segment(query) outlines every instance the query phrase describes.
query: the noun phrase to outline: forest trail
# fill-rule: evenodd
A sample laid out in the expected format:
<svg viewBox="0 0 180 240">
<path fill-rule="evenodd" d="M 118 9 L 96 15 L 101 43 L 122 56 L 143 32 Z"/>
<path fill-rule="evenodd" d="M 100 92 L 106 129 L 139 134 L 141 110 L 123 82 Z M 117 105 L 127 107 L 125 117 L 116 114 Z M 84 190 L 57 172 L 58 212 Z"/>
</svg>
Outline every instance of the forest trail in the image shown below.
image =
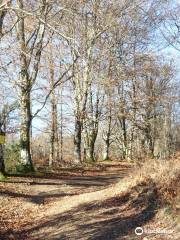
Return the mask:
<svg viewBox="0 0 180 240">
<path fill-rule="evenodd" d="M 147 195 L 150 189 L 143 190 L 138 196 L 135 190 L 132 190 L 131 193 L 119 194 L 123 189 L 123 183 L 122 179 L 131 171 L 132 167 L 128 165 L 115 164 L 107 165 L 102 169 L 82 171 L 71 171 L 70 175 L 63 176 L 62 174 L 52 174 L 45 178 L 43 177 L 25 178 L 11 177 L 4 183 L 0 183 L 0 202 L 2 206 L 1 217 L 1 226 L 0 230 L 1 240 L 7 239 L 24 240 L 61 240 L 65 239 L 74 240 L 79 239 L 84 240 L 89 239 L 93 240 L 98 239 L 106 240 L 121 239 L 136 239 L 134 232 L 135 227 L 143 224 L 154 216 L 154 211 L 145 200 L 144 195 Z M 149 196 L 152 197 L 150 191 Z"/>
</svg>

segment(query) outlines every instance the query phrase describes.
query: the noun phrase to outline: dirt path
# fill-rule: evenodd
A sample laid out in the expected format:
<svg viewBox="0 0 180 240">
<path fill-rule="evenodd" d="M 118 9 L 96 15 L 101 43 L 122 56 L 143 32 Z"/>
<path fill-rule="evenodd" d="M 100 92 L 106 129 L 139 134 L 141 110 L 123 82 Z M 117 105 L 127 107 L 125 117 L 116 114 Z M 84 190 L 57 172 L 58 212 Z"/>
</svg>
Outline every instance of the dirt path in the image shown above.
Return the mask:
<svg viewBox="0 0 180 240">
<path fill-rule="evenodd" d="M 139 224 L 143 224 L 154 216 L 154 211 L 150 205 L 144 201 L 144 196 L 150 190 L 148 189 L 137 196 L 135 189 L 131 194 L 119 195 L 123 188 L 121 181 L 128 173 L 130 168 L 127 166 L 117 166 L 109 166 L 103 171 L 91 171 L 75 172 L 70 176 L 63 176 L 60 174 L 55 174 L 45 178 L 10 178 L 6 183 L 0 184 L 0 202 L 2 207 L 1 212 L 1 218 L 0 239 L 33 240 L 66 240 L 64 239 L 74 240 L 78 239 L 83 240 L 94 240 L 101 239 L 105 240 L 122 239 L 136 239 L 134 232 L 134 228 Z M 149 196 L 151 197 L 151 191 Z M 113 184 L 118 183 L 118 185 Z"/>
</svg>

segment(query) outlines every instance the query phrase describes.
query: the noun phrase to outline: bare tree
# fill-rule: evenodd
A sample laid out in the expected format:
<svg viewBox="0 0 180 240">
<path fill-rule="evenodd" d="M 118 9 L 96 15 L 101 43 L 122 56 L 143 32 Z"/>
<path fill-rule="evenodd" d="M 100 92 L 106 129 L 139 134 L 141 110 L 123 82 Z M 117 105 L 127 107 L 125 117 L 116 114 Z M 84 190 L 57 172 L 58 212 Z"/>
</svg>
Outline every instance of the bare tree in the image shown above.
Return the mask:
<svg viewBox="0 0 180 240">
<path fill-rule="evenodd" d="M 57 97 L 55 91 L 54 85 L 55 81 L 55 69 L 53 61 L 52 56 L 50 56 L 49 66 L 50 72 L 50 82 L 51 94 L 50 98 L 51 106 L 51 125 L 50 144 L 50 158 L 49 165 L 52 166 L 53 164 L 54 163 L 59 160 L 59 142 L 58 125 L 58 121 L 57 102 Z"/>
<path fill-rule="evenodd" d="M 32 87 L 36 80 L 39 68 L 39 64 L 40 62 L 43 45 L 44 36 L 45 32 L 45 23 L 38 22 L 29 38 L 26 33 L 26 15 L 23 13 L 24 9 L 24 0 L 18 0 L 18 7 L 20 11 L 17 12 L 18 19 L 17 36 L 19 44 L 20 49 L 20 62 L 19 85 L 20 90 L 21 124 L 20 134 L 21 154 L 21 161 L 23 165 L 28 166 L 30 170 L 33 170 L 33 165 L 31 157 L 30 145 L 30 141 L 31 117 L 31 91 Z M 48 5 L 46 1 L 44 1 L 39 5 L 40 9 L 40 13 L 43 19 L 46 20 L 48 9 Z"/>
<path fill-rule="evenodd" d="M 86 109 L 87 115 L 84 120 L 83 124 L 84 140 L 84 160 L 87 161 L 95 161 L 94 150 L 95 146 L 95 142 L 97 137 L 99 125 L 99 120 L 101 112 L 100 107 L 100 97 L 99 90 L 94 98 L 93 94 L 91 89 L 87 102 L 87 107 Z M 95 100 L 92 99 L 95 98 Z"/>
</svg>

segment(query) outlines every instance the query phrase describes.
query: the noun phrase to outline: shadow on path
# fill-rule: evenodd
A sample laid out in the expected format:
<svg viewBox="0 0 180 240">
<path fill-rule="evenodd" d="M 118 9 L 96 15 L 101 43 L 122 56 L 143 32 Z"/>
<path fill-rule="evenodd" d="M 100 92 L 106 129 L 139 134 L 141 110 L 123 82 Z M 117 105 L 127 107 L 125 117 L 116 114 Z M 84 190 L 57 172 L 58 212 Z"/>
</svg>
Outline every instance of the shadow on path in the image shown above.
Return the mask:
<svg viewBox="0 0 180 240">
<path fill-rule="evenodd" d="M 29 182 L 18 178 L 13 178 L 6 181 L 6 183 L 21 184 L 28 183 L 29 193 L 21 193 L 14 191 L 4 190 L 0 190 L 0 195 L 9 196 L 15 198 L 23 198 L 27 201 L 38 204 L 44 204 L 46 200 L 56 198 L 61 198 L 67 196 L 71 196 L 92 191 L 104 189 L 109 185 L 118 182 L 122 178 L 123 178 L 126 173 L 112 174 L 105 176 L 72 176 L 68 178 L 62 179 L 34 179 Z M 46 187 L 46 190 L 42 190 L 41 186 Z"/>
<path fill-rule="evenodd" d="M 131 193 L 120 197 L 121 196 L 114 197 L 102 202 L 92 202 L 88 204 L 80 205 L 76 208 L 62 214 L 57 215 L 47 220 L 43 218 L 42 222 L 35 226 L 24 231 L 13 233 L 17 238 L 23 240 L 27 239 L 40 240 L 78 240 L 76 239 L 85 240 L 109 240 L 128 239 L 125 237 L 133 235 L 133 239 L 137 239 L 134 233 L 134 229 L 138 226 L 141 226 L 153 218 L 156 212 L 156 191 L 154 185 L 146 187 L 139 186 L 143 189 L 137 195 L 137 189 L 131 189 Z"/>
</svg>

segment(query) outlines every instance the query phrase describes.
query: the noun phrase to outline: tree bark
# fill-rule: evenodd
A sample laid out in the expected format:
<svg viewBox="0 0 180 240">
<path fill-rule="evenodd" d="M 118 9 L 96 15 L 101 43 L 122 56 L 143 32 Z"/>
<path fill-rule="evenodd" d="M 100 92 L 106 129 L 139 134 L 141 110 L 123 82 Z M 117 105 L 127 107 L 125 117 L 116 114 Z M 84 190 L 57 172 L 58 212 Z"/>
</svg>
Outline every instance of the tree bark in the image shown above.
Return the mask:
<svg viewBox="0 0 180 240">
<path fill-rule="evenodd" d="M 3 145 L 1 143 L 0 145 L 0 173 L 4 174 L 5 172 L 4 159 L 3 149 Z"/>
<path fill-rule="evenodd" d="M 4 20 L 7 13 L 7 10 L 3 9 L 3 6 L 0 11 L 0 40 L 3 36 L 3 30 Z M 8 0 L 6 4 L 7 6 L 11 5 L 11 2 L 13 1 L 10 0 L 9 1 Z M 3 0 L 0 0 L 0 7 L 3 3 Z"/>
<path fill-rule="evenodd" d="M 19 75 L 21 85 L 20 90 L 20 108 L 21 116 L 20 137 L 20 154 L 21 158 L 20 161 L 23 166 L 28 168 L 29 170 L 33 170 L 33 166 L 32 164 L 30 148 L 31 124 L 31 106 L 30 102 L 31 102 L 30 96 L 31 86 L 28 70 L 28 66 L 26 54 L 26 46 L 25 33 L 24 18 L 22 14 L 19 15 L 18 32 L 18 38 L 20 46 L 21 51 L 20 54 L 20 77 Z M 23 9 L 23 0 L 18 0 L 18 4 L 21 9 Z"/>
<path fill-rule="evenodd" d="M 30 145 L 31 127 L 31 111 L 30 96 L 30 92 L 22 88 L 21 91 L 21 102 L 20 107 L 21 115 L 21 119 L 20 138 L 20 145 L 21 149 L 20 152 L 21 160 L 21 164 L 29 168 L 29 170 L 33 170 L 33 166 L 31 156 Z M 26 79 L 25 81 L 27 81 Z"/>
<path fill-rule="evenodd" d="M 3 24 L 4 18 L 6 14 L 6 11 L 2 10 L 0 12 L 0 39 L 3 35 Z M 1 3 L 1 2 L 0 1 L 0 3 Z"/>
<path fill-rule="evenodd" d="M 81 163 L 81 137 L 82 127 L 82 123 L 80 119 L 78 118 L 80 117 L 75 116 L 75 125 L 74 140 L 74 163 L 77 164 Z"/>
<path fill-rule="evenodd" d="M 51 138 L 50 156 L 49 166 L 50 166 L 54 165 L 52 164 L 59 160 L 59 138 L 58 133 L 57 116 L 57 106 L 53 98 L 53 100 L 51 103 L 52 118 L 51 121 L 51 135 L 50 140 Z"/>
<path fill-rule="evenodd" d="M 59 140 L 57 116 L 58 115 L 57 110 L 57 101 L 55 93 L 54 84 L 55 83 L 54 78 L 54 65 L 51 59 L 50 62 L 50 77 L 51 93 L 51 129 L 50 146 L 50 153 L 49 166 L 50 166 L 54 165 L 52 164 L 59 160 Z"/>
<path fill-rule="evenodd" d="M 94 162 L 95 160 L 94 151 L 95 143 L 97 135 L 97 133 L 95 132 L 91 132 L 91 133 L 86 130 L 88 129 L 84 130 L 86 131 L 84 135 L 84 160 L 88 162 Z"/>
<path fill-rule="evenodd" d="M 99 110 L 99 97 L 97 93 L 97 98 L 95 103 L 93 103 L 92 90 L 90 90 L 89 96 L 87 104 L 87 109 L 88 113 L 85 119 L 84 120 L 84 126 L 83 124 L 84 130 L 84 141 L 85 155 L 84 159 L 91 162 L 95 161 L 95 159 L 94 148 L 98 132 L 99 120 L 100 111 Z"/>
<path fill-rule="evenodd" d="M 105 161 L 110 159 L 109 156 L 109 154 L 110 142 L 109 138 L 105 140 L 104 141 L 104 147 L 103 160 Z"/>
<path fill-rule="evenodd" d="M 127 155 L 127 139 L 126 124 L 126 120 L 124 116 L 122 119 L 122 123 L 123 137 L 123 159 L 126 159 Z"/>
<path fill-rule="evenodd" d="M 106 123 L 106 128 L 103 134 L 104 148 L 103 156 L 103 160 L 109 160 L 109 153 L 110 145 L 112 142 L 112 140 L 110 140 L 112 129 L 112 115 L 111 106 L 110 97 L 108 100 L 107 106 L 108 104 L 108 115 L 106 120 L 107 124 Z"/>
<path fill-rule="evenodd" d="M 89 161 L 94 162 L 95 161 L 94 154 L 94 142 L 93 142 L 88 146 L 90 147 L 86 148 L 86 161 Z"/>
<path fill-rule="evenodd" d="M 33 167 L 31 156 L 30 146 L 31 130 L 32 115 L 31 114 L 31 93 L 32 87 L 36 80 L 39 68 L 39 64 L 41 56 L 43 40 L 44 38 L 45 26 L 39 22 L 36 35 L 35 40 L 32 46 L 28 47 L 26 36 L 25 22 L 25 18 L 23 12 L 24 7 L 23 0 L 17 0 L 18 7 L 23 11 L 18 12 L 18 27 L 17 36 L 20 48 L 20 72 L 19 76 L 20 94 L 20 102 L 21 118 L 20 141 L 21 151 L 20 149 L 21 161 L 20 159 L 22 165 L 27 166 L 30 171 L 34 170 Z M 42 2 L 42 9 L 41 13 L 44 18 L 47 12 L 46 2 Z M 30 68 L 32 57 L 34 54 L 34 62 Z"/>
</svg>

